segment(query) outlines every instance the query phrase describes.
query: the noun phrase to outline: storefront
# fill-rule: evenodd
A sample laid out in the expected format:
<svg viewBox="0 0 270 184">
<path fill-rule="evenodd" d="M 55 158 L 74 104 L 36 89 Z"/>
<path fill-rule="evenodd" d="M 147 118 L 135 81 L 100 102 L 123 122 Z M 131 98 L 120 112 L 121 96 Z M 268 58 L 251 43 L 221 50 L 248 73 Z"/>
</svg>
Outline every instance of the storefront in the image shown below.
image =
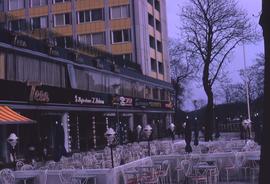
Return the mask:
<svg viewBox="0 0 270 184">
<path fill-rule="evenodd" d="M 165 135 L 163 132 L 166 119 L 166 114 L 172 113 L 172 107 L 167 106 L 168 102 L 158 102 L 153 100 L 149 100 L 116 95 L 105 94 L 79 90 L 53 87 L 34 83 L 27 83 L 12 81 L 0 80 L 0 85 L 3 90 L 0 91 L 0 104 L 8 106 L 23 115 L 37 122 L 36 124 L 31 124 L 23 126 L 15 125 L 0 127 L 2 134 L 7 136 L 13 131 L 19 138 L 17 149 L 18 157 L 26 157 L 29 146 L 34 146 L 39 152 L 39 146 L 47 147 L 49 157 L 53 157 L 55 144 L 57 137 L 57 124 L 60 123 L 63 127 L 65 139 L 65 147 L 68 152 L 88 151 L 92 149 L 102 149 L 106 144 L 104 133 L 107 127 L 113 127 L 117 133 L 117 140 L 118 144 L 124 144 L 130 142 L 135 141 L 136 131 L 137 124 L 142 126 L 149 124 L 153 126 L 155 135 L 154 138 L 160 138 Z M 4 144 L 6 138 L 2 136 L 1 140 Z M 2 160 L 7 161 L 2 154 Z M 151 121 L 155 121 L 153 125 Z"/>
</svg>

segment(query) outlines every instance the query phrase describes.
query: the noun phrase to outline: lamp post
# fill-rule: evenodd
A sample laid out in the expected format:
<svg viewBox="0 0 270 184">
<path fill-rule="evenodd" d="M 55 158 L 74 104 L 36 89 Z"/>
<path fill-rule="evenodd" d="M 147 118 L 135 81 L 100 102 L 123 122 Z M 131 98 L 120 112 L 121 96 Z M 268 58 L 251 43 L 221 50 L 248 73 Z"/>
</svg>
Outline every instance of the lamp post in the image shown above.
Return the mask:
<svg viewBox="0 0 270 184">
<path fill-rule="evenodd" d="M 114 168 L 113 153 L 113 142 L 115 138 L 115 134 L 116 134 L 113 128 L 108 128 L 106 132 L 105 131 L 105 136 L 110 147 L 111 151 L 111 156 L 112 168 Z"/>
<path fill-rule="evenodd" d="M 152 128 L 148 123 L 144 128 L 144 130 L 143 130 L 146 137 L 147 137 L 148 143 L 148 156 L 150 156 L 150 137 L 152 133 Z"/>
<path fill-rule="evenodd" d="M 116 109 L 117 122 L 119 125 L 119 115 L 118 108 L 120 101 L 119 102 L 119 97 L 117 95 L 119 95 L 120 85 L 121 84 L 116 84 L 112 85 L 112 86 L 116 95 L 115 98 L 117 100 L 115 101 Z"/>
<path fill-rule="evenodd" d="M 7 141 L 11 146 L 12 148 L 11 153 L 11 157 L 10 157 L 12 162 L 14 163 L 14 171 L 16 168 L 16 158 L 15 147 L 18 141 L 18 138 L 15 133 L 11 133 L 7 140 Z"/>
<path fill-rule="evenodd" d="M 174 141 L 175 137 L 174 138 L 175 134 L 174 136 L 175 131 L 174 133 L 175 127 L 174 123 L 170 123 L 169 128 L 171 132 L 172 143 Z"/>
<path fill-rule="evenodd" d="M 137 140 L 139 143 L 140 139 L 140 135 L 142 128 L 141 124 L 140 126 L 139 124 L 136 128 L 137 132 Z"/>
</svg>

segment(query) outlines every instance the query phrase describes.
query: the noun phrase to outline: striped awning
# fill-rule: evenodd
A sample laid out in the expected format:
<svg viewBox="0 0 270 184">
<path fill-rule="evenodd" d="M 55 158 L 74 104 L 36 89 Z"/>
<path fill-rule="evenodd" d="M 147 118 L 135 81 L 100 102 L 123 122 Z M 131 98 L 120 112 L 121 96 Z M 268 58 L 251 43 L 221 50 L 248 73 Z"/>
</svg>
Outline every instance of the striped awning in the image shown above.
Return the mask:
<svg viewBox="0 0 270 184">
<path fill-rule="evenodd" d="M 7 106 L 0 106 L 0 125 L 7 124 L 21 124 L 34 123 L 36 122 L 32 120 L 19 114 L 11 109 Z"/>
</svg>

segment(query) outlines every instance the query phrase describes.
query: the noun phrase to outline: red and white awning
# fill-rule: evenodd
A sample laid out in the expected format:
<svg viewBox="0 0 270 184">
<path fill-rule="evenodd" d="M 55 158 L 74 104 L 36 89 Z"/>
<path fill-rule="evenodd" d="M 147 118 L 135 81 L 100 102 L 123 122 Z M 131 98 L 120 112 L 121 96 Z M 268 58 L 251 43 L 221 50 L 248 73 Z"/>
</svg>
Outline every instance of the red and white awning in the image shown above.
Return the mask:
<svg viewBox="0 0 270 184">
<path fill-rule="evenodd" d="M 7 124 L 23 124 L 34 123 L 36 122 L 32 120 L 19 114 L 11 109 L 7 106 L 0 106 L 0 125 Z"/>
</svg>

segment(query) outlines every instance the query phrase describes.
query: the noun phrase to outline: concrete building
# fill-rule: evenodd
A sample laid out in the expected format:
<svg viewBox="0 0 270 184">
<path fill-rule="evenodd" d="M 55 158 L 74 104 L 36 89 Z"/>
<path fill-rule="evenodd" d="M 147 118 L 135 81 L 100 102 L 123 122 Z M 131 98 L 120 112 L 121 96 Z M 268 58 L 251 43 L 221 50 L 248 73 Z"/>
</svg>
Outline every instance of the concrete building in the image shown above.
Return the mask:
<svg viewBox="0 0 270 184">
<path fill-rule="evenodd" d="M 0 88 L 6 90 L 0 90 L 0 106 L 6 106 L 38 123 L 33 126 L 24 126 L 20 128 L 16 125 L 1 126 L 7 123 L 0 118 L 0 140 L 1 145 L 0 160 L 8 161 L 6 138 L 11 132 L 15 132 L 23 141 L 18 146 L 18 153 L 22 156 L 29 145 L 47 141 L 52 155 L 55 146 L 55 138 L 56 125 L 61 122 L 65 135 L 65 147 L 68 152 L 85 151 L 100 148 L 106 145 L 104 135 L 106 127 L 112 127 L 118 131 L 120 145 L 129 141 L 134 141 L 137 126 L 151 124 L 155 130 L 154 138 L 162 138 L 166 136 L 167 125 L 171 122 L 174 111 L 173 103 L 173 89 L 170 83 L 167 50 L 167 34 L 165 0 L 76 0 L 0 0 L 0 19 Z"/>
<path fill-rule="evenodd" d="M 118 56 L 120 58 L 140 64 L 144 75 L 165 81 L 170 82 L 169 71 L 167 45 L 166 0 L 76 0 L 1 0 L 4 11 L 19 19 L 10 21 L 8 26 L 13 30 L 17 30 L 24 29 L 25 22 L 31 23 L 32 32 L 38 36 L 42 36 L 37 29 L 48 29 L 59 34 L 55 39 L 57 46 L 72 47 L 70 41 L 71 39 L 97 47 Z"/>
</svg>

